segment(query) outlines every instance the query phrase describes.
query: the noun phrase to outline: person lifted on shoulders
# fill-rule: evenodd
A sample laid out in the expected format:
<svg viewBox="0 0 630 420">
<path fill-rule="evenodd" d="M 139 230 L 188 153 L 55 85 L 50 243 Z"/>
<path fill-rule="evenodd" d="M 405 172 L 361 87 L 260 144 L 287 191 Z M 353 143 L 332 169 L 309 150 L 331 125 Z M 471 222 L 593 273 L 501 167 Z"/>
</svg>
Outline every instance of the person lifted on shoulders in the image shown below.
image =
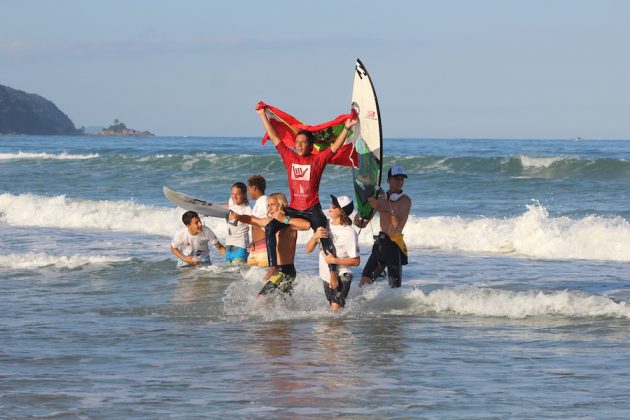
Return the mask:
<svg viewBox="0 0 630 420">
<path fill-rule="evenodd" d="M 322 210 L 319 198 L 319 185 L 324 170 L 335 154 L 343 145 L 349 133 L 351 127 L 359 121 L 355 118 L 346 120 L 342 131 L 330 146 L 317 154 L 312 153 L 313 148 L 316 138 L 312 132 L 305 130 L 298 131 L 295 140 L 295 152 L 284 144 L 271 124 L 265 111 L 265 106 L 257 105 L 256 112 L 260 117 L 264 127 L 282 159 L 287 171 L 290 194 L 291 198 L 290 205 L 285 211 L 286 217 L 283 221 L 273 220 L 265 227 L 267 246 L 268 251 L 276 248 L 276 233 L 285 227 L 292 218 L 298 218 L 307 220 L 314 231 L 321 227 L 327 227 L 327 220 Z M 331 239 L 322 237 L 320 241 L 325 252 L 335 255 L 334 245 Z M 338 279 L 336 264 L 329 264 L 329 270 L 332 278 Z M 268 252 L 269 267 L 274 267 L 276 264 L 274 252 Z"/>
<path fill-rule="evenodd" d="M 411 209 L 411 198 L 403 193 L 404 182 L 407 176 L 403 168 L 399 166 L 394 166 L 388 170 L 387 181 L 390 187 L 386 193 L 380 192 L 378 198 L 370 197 L 368 201 L 375 211 L 369 219 L 362 219 L 358 213 L 354 219 L 354 224 L 361 228 L 365 227 L 376 212 L 380 213 L 380 233 L 376 236 L 371 254 L 363 270 L 359 286 L 373 283 L 383 271 L 387 267 L 389 287 L 394 288 L 401 287 L 402 265 L 408 264 L 407 248 L 403 238 L 403 231 Z"/>
</svg>

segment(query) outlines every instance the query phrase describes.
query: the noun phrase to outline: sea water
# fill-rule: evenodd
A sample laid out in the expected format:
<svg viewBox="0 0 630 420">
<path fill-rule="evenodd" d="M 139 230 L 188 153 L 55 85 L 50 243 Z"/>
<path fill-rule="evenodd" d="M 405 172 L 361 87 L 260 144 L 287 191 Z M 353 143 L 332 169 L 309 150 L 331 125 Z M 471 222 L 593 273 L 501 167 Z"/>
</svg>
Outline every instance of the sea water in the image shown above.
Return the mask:
<svg viewBox="0 0 630 420">
<path fill-rule="evenodd" d="M 410 251 L 401 289 L 389 289 L 385 280 L 369 287 L 358 288 L 359 266 L 344 312 L 330 313 L 317 274 L 317 257 L 303 251 L 310 234 L 300 233 L 296 261 L 298 277 L 293 296 L 276 296 L 262 302 L 255 297 L 262 284 L 262 270 L 226 266 L 213 249 L 213 266 L 179 270 L 169 248 L 170 238 L 181 226 L 181 211 L 162 196 L 162 185 L 218 203 L 227 202 L 231 184 L 261 173 L 268 181 L 267 192 L 287 191 L 286 171 L 272 146 L 251 138 L 125 138 L 0 136 L 0 418 L 217 418 L 290 418 L 347 416 L 353 418 L 627 418 L 630 412 L 630 362 L 630 141 L 385 139 L 384 166 L 402 165 L 409 175 L 404 189 L 414 202 L 404 235 Z M 326 209 L 332 195 L 352 195 L 352 176 L 349 168 L 327 167 L 319 194 Z M 378 232 L 377 220 L 359 233 L 362 265 L 371 251 L 372 235 Z M 203 220 L 223 241 L 228 230 L 224 220 L 209 217 Z"/>
</svg>

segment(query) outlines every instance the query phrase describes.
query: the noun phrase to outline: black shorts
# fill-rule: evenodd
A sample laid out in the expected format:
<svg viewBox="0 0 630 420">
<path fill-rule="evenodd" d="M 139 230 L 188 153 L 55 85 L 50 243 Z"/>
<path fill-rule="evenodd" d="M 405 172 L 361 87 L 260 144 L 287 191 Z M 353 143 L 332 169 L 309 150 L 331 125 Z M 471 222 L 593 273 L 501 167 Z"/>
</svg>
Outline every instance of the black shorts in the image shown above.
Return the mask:
<svg viewBox="0 0 630 420">
<path fill-rule="evenodd" d="M 401 286 L 402 266 L 408 263 L 407 255 L 404 254 L 397 244 L 390 239 L 386 234 L 381 232 L 375 237 L 375 242 L 373 246 L 372 252 L 362 272 L 362 276 L 370 278 L 374 281 L 378 278 L 381 273 L 387 268 L 388 279 L 389 287 L 396 288 Z"/>
<path fill-rule="evenodd" d="M 345 273 L 341 275 L 340 274 L 339 283 L 336 289 L 331 288 L 328 282 L 323 281 L 323 285 L 326 298 L 330 304 L 335 303 L 343 307 L 345 306 L 345 299 L 349 293 L 351 282 L 354 276 L 350 273 Z"/>
<path fill-rule="evenodd" d="M 292 291 L 293 283 L 296 277 L 296 271 L 293 264 L 289 264 L 283 265 L 277 267 L 278 272 L 270 277 L 270 278 L 259 292 L 259 295 L 266 295 L 276 290 L 279 290 L 284 293 L 291 293 Z"/>
<path fill-rule="evenodd" d="M 309 221 L 311 225 L 311 229 L 315 231 L 320 227 L 328 228 L 328 221 L 319 203 L 306 210 L 298 210 L 288 207 L 285 210 L 285 215 L 291 218 L 300 218 Z M 271 267 L 276 265 L 277 259 L 277 252 L 276 254 L 277 244 L 276 233 L 280 230 L 288 227 L 288 225 L 282 223 L 273 218 L 265 227 L 265 238 L 267 249 L 268 265 Z M 320 241 L 323 249 L 328 253 L 336 254 L 332 238 L 321 238 Z M 337 265 L 329 265 L 329 271 L 337 271 Z"/>
</svg>

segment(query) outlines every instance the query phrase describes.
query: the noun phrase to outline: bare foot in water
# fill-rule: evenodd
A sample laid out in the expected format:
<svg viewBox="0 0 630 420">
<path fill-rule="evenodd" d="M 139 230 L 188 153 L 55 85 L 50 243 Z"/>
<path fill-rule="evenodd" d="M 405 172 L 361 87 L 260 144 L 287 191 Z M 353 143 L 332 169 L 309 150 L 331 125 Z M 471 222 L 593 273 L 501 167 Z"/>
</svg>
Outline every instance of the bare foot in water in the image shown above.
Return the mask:
<svg viewBox="0 0 630 420">
<path fill-rule="evenodd" d="M 373 284 L 374 280 L 368 277 L 361 277 L 360 284 L 359 282 L 359 287 L 361 287 L 365 285 L 369 285 Z"/>
</svg>

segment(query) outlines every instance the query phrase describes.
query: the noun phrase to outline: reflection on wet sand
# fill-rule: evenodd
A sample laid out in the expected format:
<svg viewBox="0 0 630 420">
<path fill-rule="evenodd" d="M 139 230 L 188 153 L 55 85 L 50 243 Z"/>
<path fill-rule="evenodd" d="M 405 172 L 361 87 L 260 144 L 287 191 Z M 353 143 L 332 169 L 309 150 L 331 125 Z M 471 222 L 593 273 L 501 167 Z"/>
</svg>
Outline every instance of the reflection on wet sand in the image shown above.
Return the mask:
<svg viewBox="0 0 630 420">
<path fill-rule="evenodd" d="M 192 278 L 178 278 L 173 297 L 172 299 L 173 303 L 191 303 L 209 298 L 213 291 L 217 290 L 218 286 L 212 278 L 204 277 L 196 277 Z"/>
<path fill-rule="evenodd" d="M 266 395 L 265 399 L 255 402 L 263 407 L 282 407 L 302 416 L 308 408 L 318 407 L 328 414 L 350 413 L 360 415 L 370 415 L 369 408 L 360 404 L 366 393 L 383 392 L 394 395 L 403 382 L 401 375 L 401 361 L 406 348 L 404 319 L 367 319 L 363 320 L 349 319 L 342 316 L 333 316 L 308 324 L 279 321 L 260 325 L 253 337 L 243 343 L 255 358 L 251 363 L 248 385 L 260 390 L 260 395 Z"/>
<path fill-rule="evenodd" d="M 214 320 L 220 319 L 222 315 L 216 309 L 217 303 L 221 298 L 224 289 L 228 283 L 224 281 L 225 273 L 219 272 L 212 267 L 193 268 L 178 270 L 177 277 L 175 280 L 173 294 L 171 301 L 166 310 L 169 317 L 175 319 L 178 324 L 187 325 L 202 325 Z"/>
<path fill-rule="evenodd" d="M 250 349 L 252 353 L 256 353 L 258 358 L 256 364 L 262 366 L 258 370 L 253 370 L 248 382 L 252 385 L 261 390 L 260 395 L 267 396 L 264 401 L 259 402 L 265 406 L 270 404 L 281 407 L 289 408 L 313 406 L 313 395 L 309 390 L 312 384 L 308 374 L 309 364 L 308 357 L 304 357 L 301 350 L 295 348 L 296 343 L 304 343 L 305 336 L 298 337 L 294 326 L 286 322 L 274 322 L 270 324 L 263 324 L 256 330 L 254 340 Z"/>
<path fill-rule="evenodd" d="M 241 276 L 241 272 L 236 269 L 213 265 L 178 269 L 172 302 L 193 302 L 203 300 L 208 301 L 209 298 L 221 298 L 219 293 L 228 283 L 224 280 L 239 280 Z"/>
</svg>

